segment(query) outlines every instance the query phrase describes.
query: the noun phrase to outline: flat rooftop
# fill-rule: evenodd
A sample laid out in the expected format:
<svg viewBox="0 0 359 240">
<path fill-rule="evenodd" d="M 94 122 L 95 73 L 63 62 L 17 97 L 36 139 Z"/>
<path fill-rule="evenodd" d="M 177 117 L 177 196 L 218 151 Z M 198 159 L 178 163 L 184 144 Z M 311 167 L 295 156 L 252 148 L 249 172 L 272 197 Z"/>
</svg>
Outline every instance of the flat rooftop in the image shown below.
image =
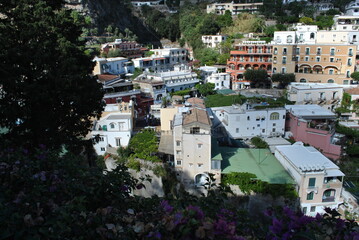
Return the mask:
<svg viewBox="0 0 359 240">
<path fill-rule="evenodd" d="M 304 146 L 302 142 L 297 142 L 292 145 L 281 146 L 277 146 L 276 149 L 281 155 L 285 157 L 287 161 L 291 162 L 294 167 L 297 168 L 298 172 L 315 171 L 319 171 L 326 170 L 327 176 L 332 175 L 331 173 L 335 173 L 335 176 L 345 176 L 339 169 L 339 167 L 326 157 L 313 147 L 309 146 Z"/>
<path fill-rule="evenodd" d="M 342 88 L 343 87 L 339 85 L 334 83 L 324 83 L 300 84 L 292 83 L 291 86 L 293 88 L 304 90 L 307 90 L 314 89 L 312 90 L 319 89 L 338 88 Z"/>
<path fill-rule="evenodd" d="M 272 184 L 283 184 L 287 183 L 291 184 L 295 184 L 293 179 L 282 166 L 280 163 L 270 151 L 269 149 L 261 149 L 239 148 L 223 147 L 219 147 L 219 150 L 223 159 L 221 165 L 222 163 L 222 173 L 227 174 L 233 172 L 247 172 L 252 173 L 256 175 L 259 180 L 265 181 Z"/>
<path fill-rule="evenodd" d="M 325 109 L 318 105 L 286 105 L 284 108 L 295 116 L 300 117 L 306 119 L 320 119 L 324 118 L 329 119 L 335 119 L 336 115 L 332 112 L 326 109 Z"/>
</svg>

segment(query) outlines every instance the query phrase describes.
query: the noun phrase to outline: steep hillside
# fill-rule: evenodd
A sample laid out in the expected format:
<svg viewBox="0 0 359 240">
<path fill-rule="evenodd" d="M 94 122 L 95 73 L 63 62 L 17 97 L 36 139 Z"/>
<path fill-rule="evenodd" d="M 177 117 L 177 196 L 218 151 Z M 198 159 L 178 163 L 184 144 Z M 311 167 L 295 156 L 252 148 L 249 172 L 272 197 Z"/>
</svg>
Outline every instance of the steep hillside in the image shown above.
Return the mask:
<svg viewBox="0 0 359 240">
<path fill-rule="evenodd" d="M 131 7 L 128 3 L 130 1 L 124 0 L 66 0 L 66 7 L 80 11 L 90 16 L 94 20 L 94 25 L 98 28 L 100 35 L 108 25 L 112 25 L 118 28 L 123 32 L 127 28 L 129 29 L 138 36 L 139 42 L 144 43 L 148 43 L 152 44 L 156 46 L 161 46 L 160 39 L 157 34 L 146 27 L 141 20 L 132 14 Z"/>
</svg>

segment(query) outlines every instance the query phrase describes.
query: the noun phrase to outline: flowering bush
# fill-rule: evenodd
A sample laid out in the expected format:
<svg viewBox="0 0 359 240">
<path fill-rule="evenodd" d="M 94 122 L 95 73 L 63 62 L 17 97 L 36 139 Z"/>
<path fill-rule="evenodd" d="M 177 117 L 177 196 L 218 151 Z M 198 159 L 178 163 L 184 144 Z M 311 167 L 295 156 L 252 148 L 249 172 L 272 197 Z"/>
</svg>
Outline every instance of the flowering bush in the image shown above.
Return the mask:
<svg viewBox="0 0 359 240">
<path fill-rule="evenodd" d="M 312 218 L 287 208 L 277 211 L 269 211 L 260 219 L 252 219 L 248 212 L 241 210 L 226 198 L 226 188 L 222 186 L 208 188 L 208 194 L 199 198 L 184 192 L 177 195 L 168 195 L 165 200 L 157 197 L 147 198 L 142 198 L 133 195 L 133 189 L 138 189 L 144 186 L 140 181 L 132 178 L 123 164 L 113 171 L 103 174 L 102 169 L 87 167 L 81 157 L 68 154 L 63 156 L 57 152 L 47 150 L 45 146 L 40 146 L 38 150 L 30 152 L 26 149 L 0 148 L 0 228 L 0 239 L 188 239 L 345 239 L 359 239 L 358 226 L 355 222 L 340 219 L 336 211 L 328 209 L 326 214 Z"/>
</svg>

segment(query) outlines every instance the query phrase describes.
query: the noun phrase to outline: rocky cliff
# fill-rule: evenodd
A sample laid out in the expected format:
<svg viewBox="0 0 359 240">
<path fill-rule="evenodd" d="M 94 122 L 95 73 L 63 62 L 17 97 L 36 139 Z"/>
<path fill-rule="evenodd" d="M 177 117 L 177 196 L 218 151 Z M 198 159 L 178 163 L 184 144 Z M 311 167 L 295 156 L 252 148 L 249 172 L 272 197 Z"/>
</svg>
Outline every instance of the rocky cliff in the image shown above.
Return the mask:
<svg viewBox="0 0 359 240">
<path fill-rule="evenodd" d="M 124 30 L 127 28 L 138 36 L 139 42 L 144 43 L 148 43 L 152 44 L 156 46 L 161 46 L 160 40 L 156 33 L 147 28 L 140 19 L 133 14 L 131 7 L 128 0 L 66 0 L 66 7 L 72 9 L 82 12 L 86 15 L 90 16 L 93 20 L 94 24 L 98 29 L 101 34 L 108 25 L 112 25 L 120 29 L 124 34 Z"/>
</svg>

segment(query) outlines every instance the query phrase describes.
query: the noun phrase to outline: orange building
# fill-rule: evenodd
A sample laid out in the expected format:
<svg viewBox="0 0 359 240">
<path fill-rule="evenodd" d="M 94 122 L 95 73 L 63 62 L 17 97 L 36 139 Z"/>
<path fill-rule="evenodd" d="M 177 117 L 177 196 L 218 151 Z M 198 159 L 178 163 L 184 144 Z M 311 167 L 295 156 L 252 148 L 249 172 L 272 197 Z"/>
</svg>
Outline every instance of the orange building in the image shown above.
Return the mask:
<svg viewBox="0 0 359 240">
<path fill-rule="evenodd" d="M 268 44 L 264 41 L 244 41 L 244 42 L 236 46 L 236 50 L 230 52 L 230 58 L 227 62 L 226 72 L 231 74 L 232 90 L 247 88 L 250 84 L 250 82 L 244 79 L 244 72 L 248 69 L 263 69 L 267 70 L 269 76 L 272 74 L 272 45 Z"/>
</svg>

